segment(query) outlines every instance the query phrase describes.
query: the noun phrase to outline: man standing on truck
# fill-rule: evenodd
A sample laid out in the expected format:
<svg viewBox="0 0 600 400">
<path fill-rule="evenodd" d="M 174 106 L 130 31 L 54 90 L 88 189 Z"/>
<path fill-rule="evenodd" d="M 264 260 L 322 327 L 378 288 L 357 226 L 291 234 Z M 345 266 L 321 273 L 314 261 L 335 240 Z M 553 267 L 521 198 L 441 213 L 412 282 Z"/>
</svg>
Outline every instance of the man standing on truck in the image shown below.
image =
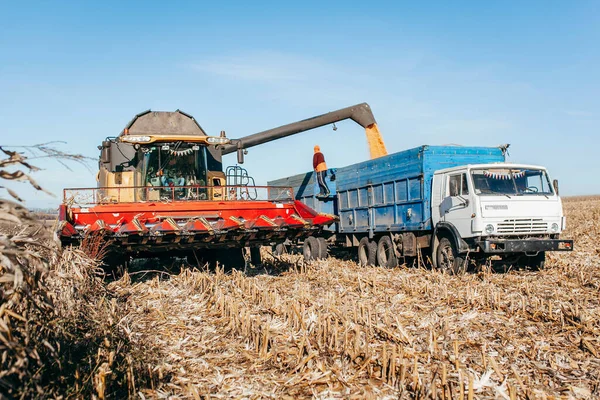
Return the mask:
<svg viewBox="0 0 600 400">
<path fill-rule="evenodd" d="M 319 145 L 315 145 L 314 148 L 313 164 L 313 168 L 316 173 L 317 177 L 317 181 L 319 185 L 320 191 L 319 197 L 326 197 L 330 195 L 330 192 L 325 180 L 327 168 L 324 156 L 321 152 Z"/>
</svg>

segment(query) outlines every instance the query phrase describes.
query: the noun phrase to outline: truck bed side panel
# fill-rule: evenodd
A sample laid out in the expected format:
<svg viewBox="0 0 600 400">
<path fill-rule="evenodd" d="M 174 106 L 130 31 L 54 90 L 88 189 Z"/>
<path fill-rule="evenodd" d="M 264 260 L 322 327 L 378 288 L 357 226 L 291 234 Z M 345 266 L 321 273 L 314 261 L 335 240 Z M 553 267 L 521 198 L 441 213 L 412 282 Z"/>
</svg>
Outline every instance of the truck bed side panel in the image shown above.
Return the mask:
<svg viewBox="0 0 600 400">
<path fill-rule="evenodd" d="M 417 148 L 338 169 L 337 178 L 337 189 L 338 193 L 340 225 L 339 230 L 343 233 L 365 233 L 370 230 L 377 231 L 392 231 L 404 229 L 421 229 L 425 216 L 422 178 L 423 174 L 423 164 L 420 155 L 421 149 Z"/>
<path fill-rule="evenodd" d="M 337 169 L 335 182 L 328 182 L 332 194 L 336 194 L 334 201 L 328 200 L 323 201 L 315 197 L 319 189 L 313 172 L 268 182 L 274 186 L 293 186 L 297 198 L 317 211 L 336 214 L 341 220 L 334 228 L 341 233 L 395 232 L 431 229 L 431 191 L 433 175 L 435 171 L 460 165 L 503 162 L 504 156 L 500 148 L 448 146 L 422 146 Z"/>
</svg>

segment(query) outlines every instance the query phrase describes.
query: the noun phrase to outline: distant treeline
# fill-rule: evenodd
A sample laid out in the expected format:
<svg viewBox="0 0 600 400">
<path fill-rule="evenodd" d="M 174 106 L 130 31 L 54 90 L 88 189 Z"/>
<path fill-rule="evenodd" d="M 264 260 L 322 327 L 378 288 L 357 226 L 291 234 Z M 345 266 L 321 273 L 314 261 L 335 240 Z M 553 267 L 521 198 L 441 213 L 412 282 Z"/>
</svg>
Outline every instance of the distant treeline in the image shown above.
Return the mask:
<svg viewBox="0 0 600 400">
<path fill-rule="evenodd" d="M 44 220 L 55 219 L 58 215 L 58 209 L 50 208 L 30 208 L 29 210 L 36 218 L 40 220 Z"/>
</svg>

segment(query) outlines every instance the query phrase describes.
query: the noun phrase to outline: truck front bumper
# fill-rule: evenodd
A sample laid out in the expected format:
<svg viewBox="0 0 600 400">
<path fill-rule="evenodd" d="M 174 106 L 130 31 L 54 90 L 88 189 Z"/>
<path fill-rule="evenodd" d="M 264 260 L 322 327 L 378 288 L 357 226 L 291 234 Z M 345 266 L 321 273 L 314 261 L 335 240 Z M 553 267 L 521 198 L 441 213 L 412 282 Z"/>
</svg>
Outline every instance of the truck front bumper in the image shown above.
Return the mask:
<svg viewBox="0 0 600 400">
<path fill-rule="evenodd" d="M 477 242 L 484 253 L 498 254 L 509 253 L 534 253 L 548 251 L 573 251 L 573 240 L 545 239 L 487 239 Z"/>
</svg>

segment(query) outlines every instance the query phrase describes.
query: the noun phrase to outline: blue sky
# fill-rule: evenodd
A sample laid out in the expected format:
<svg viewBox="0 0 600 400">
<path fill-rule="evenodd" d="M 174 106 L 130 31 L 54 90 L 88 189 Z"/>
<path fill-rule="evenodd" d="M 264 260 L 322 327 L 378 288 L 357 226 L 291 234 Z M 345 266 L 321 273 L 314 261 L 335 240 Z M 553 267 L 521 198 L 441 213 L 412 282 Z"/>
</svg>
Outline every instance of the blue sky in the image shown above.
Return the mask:
<svg viewBox="0 0 600 400">
<path fill-rule="evenodd" d="M 238 137 L 365 101 L 371 105 L 390 153 L 425 144 L 497 145 L 511 142 L 510 161 L 547 165 L 553 177 L 560 179 L 562 195 L 600 194 L 598 151 L 600 144 L 600 1 L 550 2 L 365 2 L 359 4 L 303 1 L 291 6 L 288 2 L 67 2 L 0 2 L 0 145 L 28 145 L 57 139 L 68 142 L 59 148 L 97 158 L 96 146 L 107 136 L 116 136 L 135 114 L 144 110 L 183 110 L 193 115 L 211 135 L 225 129 L 229 137 Z M 311 169 L 312 146 L 319 143 L 331 168 L 365 160 L 369 156 L 363 130 L 351 122 L 342 122 L 335 133 L 329 126 L 249 150 L 245 165 L 259 183 Z M 58 204 L 62 187 L 94 187 L 96 163 L 90 161 L 90 170 L 72 164 L 72 172 L 55 162 L 38 160 L 44 170 L 34 175 L 38 181 L 58 197 L 35 193 L 23 184 L 11 186 L 26 198 L 28 207 L 44 207 Z M 227 156 L 225 162 L 235 163 L 235 156 Z"/>
</svg>

